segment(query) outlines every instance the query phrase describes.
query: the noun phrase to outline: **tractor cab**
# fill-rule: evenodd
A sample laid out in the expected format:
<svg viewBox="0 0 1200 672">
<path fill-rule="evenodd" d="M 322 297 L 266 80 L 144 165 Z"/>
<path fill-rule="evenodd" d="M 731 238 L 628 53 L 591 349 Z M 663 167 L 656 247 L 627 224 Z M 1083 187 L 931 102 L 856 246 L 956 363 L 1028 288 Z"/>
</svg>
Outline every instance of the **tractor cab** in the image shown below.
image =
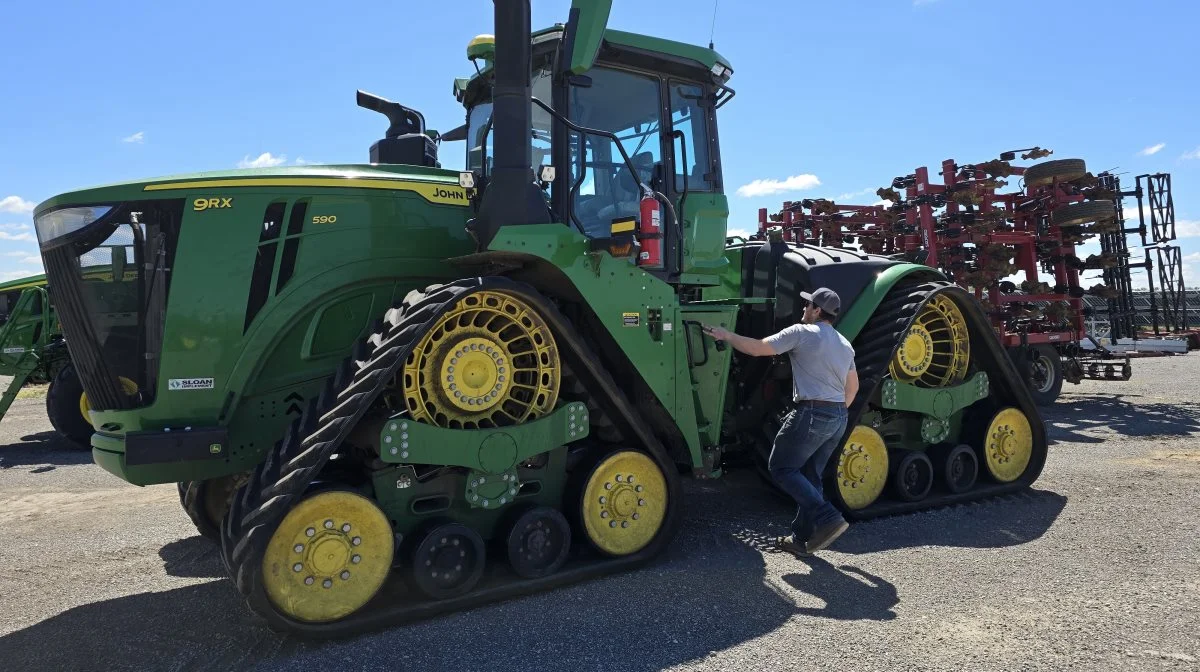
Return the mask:
<svg viewBox="0 0 1200 672">
<path fill-rule="evenodd" d="M 723 190 L 715 111 L 734 95 L 726 84 L 732 72 L 727 63 L 713 50 L 614 30 L 590 31 L 584 26 L 568 24 L 533 33 L 529 57 L 529 171 L 539 190 L 549 220 L 570 226 L 602 248 L 614 241 L 636 241 L 637 264 L 668 282 L 710 284 L 723 264 L 728 209 Z M 443 137 L 466 139 L 464 184 L 476 185 L 482 201 L 495 180 L 494 44 L 490 35 L 472 39 L 467 51 L 479 74 L 455 82 L 456 95 L 466 108 L 466 126 Z M 580 36 L 588 32 L 598 35 L 591 60 L 576 55 L 589 50 Z M 485 244 L 495 232 L 481 227 L 481 243 Z"/>
</svg>

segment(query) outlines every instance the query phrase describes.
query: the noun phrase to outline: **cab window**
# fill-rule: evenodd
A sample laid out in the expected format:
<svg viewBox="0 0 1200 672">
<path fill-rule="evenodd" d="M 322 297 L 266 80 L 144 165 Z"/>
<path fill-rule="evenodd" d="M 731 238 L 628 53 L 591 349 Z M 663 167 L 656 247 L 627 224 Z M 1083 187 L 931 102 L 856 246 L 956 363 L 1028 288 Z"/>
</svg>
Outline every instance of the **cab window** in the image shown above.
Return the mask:
<svg viewBox="0 0 1200 672">
<path fill-rule="evenodd" d="M 672 114 L 673 148 L 675 154 L 675 192 L 682 193 L 685 189 L 689 192 L 715 191 L 712 172 L 712 163 L 709 151 L 709 133 L 706 108 L 702 105 L 705 89 L 698 85 L 671 81 L 670 101 Z"/>
<path fill-rule="evenodd" d="M 642 182 L 660 190 L 663 170 L 661 138 L 660 88 L 658 79 L 632 73 L 596 67 L 587 73 L 591 80 L 591 87 L 572 86 L 569 91 L 568 107 L 570 119 L 580 126 L 610 132 L 617 137 Z M 638 216 L 640 195 L 638 186 L 615 143 L 609 138 L 571 131 L 568 136 L 571 163 L 569 188 L 571 192 L 572 218 L 588 237 L 604 237 L 610 235 L 612 221 Z"/>
</svg>

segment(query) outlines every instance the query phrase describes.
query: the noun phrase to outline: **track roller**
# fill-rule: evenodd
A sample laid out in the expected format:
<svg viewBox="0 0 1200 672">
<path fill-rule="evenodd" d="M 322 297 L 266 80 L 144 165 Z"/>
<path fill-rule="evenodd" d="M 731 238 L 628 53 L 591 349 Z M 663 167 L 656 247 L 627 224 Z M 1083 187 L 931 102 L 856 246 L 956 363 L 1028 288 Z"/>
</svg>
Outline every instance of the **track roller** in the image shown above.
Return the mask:
<svg viewBox="0 0 1200 672">
<path fill-rule="evenodd" d="M 580 498 L 580 516 L 587 539 L 598 551 L 610 556 L 622 556 L 635 553 L 650 544 L 662 528 L 668 505 L 666 479 L 658 465 L 648 454 L 632 450 L 621 450 L 609 454 L 598 462 L 587 474 Z"/>
<path fill-rule="evenodd" d="M 888 454 L 884 440 L 874 428 L 864 425 L 856 425 L 843 446 L 837 461 L 836 471 L 838 492 L 846 506 L 854 510 L 862 509 L 874 503 L 883 491 L 887 482 L 888 468 Z"/>
<path fill-rule="evenodd" d="M 515 520 L 507 536 L 506 546 L 509 562 L 515 573 L 524 578 L 537 578 L 551 574 L 558 570 L 566 560 L 570 547 L 571 529 L 564 515 L 556 509 L 541 506 L 526 509 Z"/>
<path fill-rule="evenodd" d="M 1004 483 L 1014 481 L 1023 474 L 1031 459 L 1033 444 L 1032 431 L 1028 418 L 1018 409 L 1009 407 L 1002 409 L 994 415 L 988 426 L 983 442 L 984 462 L 987 472 L 994 480 Z"/>
<path fill-rule="evenodd" d="M 486 552 L 483 540 L 475 530 L 459 523 L 446 522 L 430 527 L 412 552 L 411 575 L 416 588 L 429 597 L 436 599 L 445 599 L 465 594 L 476 586 L 483 574 Z"/>
<path fill-rule="evenodd" d="M 922 451 L 904 451 L 904 455 L 896 462 L 896 466 L 891 478 L 892 489 L 896 496 L 903 501 L 912 502 L 921 500 L 930 492 L 934 478 L 934 472 L 932 463 L 928 456 Z"/>
<path fill-rule="evenodd" d="M 969 445 L 961 444 L 938 451 L 936 456 L 938 463 L 938 481 L 949 493 L 958 494 L 968 491 L 975 485 L 978 474 L 978 460 L 973 449 Z"/>
<path fill-rule="evenodd" d="M 268 541 L 261 565 L 262 579 L 267 597 L 277 610 L 291 618 L 306 622 L 329 622 L 345 617 L 363 606 L 377 593 L 390 571 L 394 550 L 394 537 L 387 517 L 372 500 L 356 492 L 334 488 L 307 496 L 284 516 Z"/>
</svg>

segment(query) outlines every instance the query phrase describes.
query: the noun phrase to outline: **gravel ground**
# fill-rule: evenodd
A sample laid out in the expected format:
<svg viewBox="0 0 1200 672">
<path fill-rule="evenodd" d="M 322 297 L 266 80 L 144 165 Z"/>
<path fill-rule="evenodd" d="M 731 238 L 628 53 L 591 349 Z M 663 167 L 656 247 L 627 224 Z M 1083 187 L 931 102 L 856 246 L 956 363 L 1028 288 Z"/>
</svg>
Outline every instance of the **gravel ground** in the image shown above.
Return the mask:
<svg viewBox="0 0 1200 672">
<path fill-rule="evenodd" d="M 271 634 L 244 608 L 209 543 L 198 537 L 178 505 L 174 485 L 137 488 L 108 475 L 53 437 L 40 399 L 19 399 L 0 427 L 0 669 L 293 669 L 314 664 L 342 669 L 618 670 L 1147 669 L 1200 669 L 1200 517 L 1200 403 L 1189 390 L 1200 377 L 1200 353 L 1184 357 L 1138 360 L 1132 381 L 1068 385 L 1057 405 L 1045 413 L 1053 445 L 1045 471 L 1030 491 L 1006 498 L 854 525 L 831 549 L 805 561 L 767 549 L 764 540 L 783 531 L 791 509 L 762 491 L 753 473 L 739 473 L 713 483 L 689 482 L 687 523 L 672 551 L 650 568 L 348 641 L 310 644 Z"/>
</svg>

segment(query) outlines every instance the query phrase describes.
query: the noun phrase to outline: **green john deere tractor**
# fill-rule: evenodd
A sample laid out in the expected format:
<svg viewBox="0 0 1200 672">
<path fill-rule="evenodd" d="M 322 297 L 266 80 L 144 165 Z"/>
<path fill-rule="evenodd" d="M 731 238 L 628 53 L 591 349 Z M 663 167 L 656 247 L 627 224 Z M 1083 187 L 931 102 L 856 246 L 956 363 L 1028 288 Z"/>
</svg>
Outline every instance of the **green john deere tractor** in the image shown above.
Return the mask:
<svg viewBox="0 0 1200 672">
<path fill-rule="evenodd" d="M 855 520 L 974 499 L 1027 487 L 1042 471 L 1047 443 L 1036 408 L 975 300 L 931 268 L 844 250 L 729 238 L 716 113 L 732 97 L 730 64 L 710 49 L 605 28 L 611 3 L 574 1 L 568 23 L 531 33 L 528 0 L 495 0 L 495 36 L 480 36 L 467 47 L 478 74 L 454 83 L 466 124 L 439 136 L 415 110 L 359 92 L 359 104 L 389 117 L 389 131 L 370 150 L 370 165 L 311 166 L 176 176 L 66 193 L 39 205 L 34 216 L 52 291 L 93 409 L 95 462 L 132 484 L 179 483 L 184 506 L 202 531 L 219 541 L 229 574 L 247 601 L 271 626 L 310 635 L 333 636 L 438 614 L 640 565 L 666 549 L 682 520 L 680 475 L 717 478 L 732 461 L 760 460 L 769 450 L 774 424 L 791 404 L 787 362 L 744 358 L 701 332 L 705 322 L 760 336 L 797 320 L 799 292 L 826 285 L 844 297 L 837 328 L 855 343 L 861 386 L 842 448 L 825 474 L 827 492 Z M 437 158 L 441 143 L 466 141 L 466 171 L 442 170 Z M 118 264 L 107 246 L 136 276 L 88 277 L 90 266 Z"/>
<path fill-rule="evenodd" d="M 28 383 L 39 384 L 50 383 L 46 396 L 46 411 L 51 424 L 58 433 L 80 447 L 90 447 L 90 438 L 94 430 L 89 421 L 87 396 L 80 380 L 72 365 L 56 314 L 49 300 L 44 274 L 0 283 L 0 376 L 12 376 L 11 380 L 0 399 L 0 420 L 4 416 L 22 388 Z"/>
</svg>

